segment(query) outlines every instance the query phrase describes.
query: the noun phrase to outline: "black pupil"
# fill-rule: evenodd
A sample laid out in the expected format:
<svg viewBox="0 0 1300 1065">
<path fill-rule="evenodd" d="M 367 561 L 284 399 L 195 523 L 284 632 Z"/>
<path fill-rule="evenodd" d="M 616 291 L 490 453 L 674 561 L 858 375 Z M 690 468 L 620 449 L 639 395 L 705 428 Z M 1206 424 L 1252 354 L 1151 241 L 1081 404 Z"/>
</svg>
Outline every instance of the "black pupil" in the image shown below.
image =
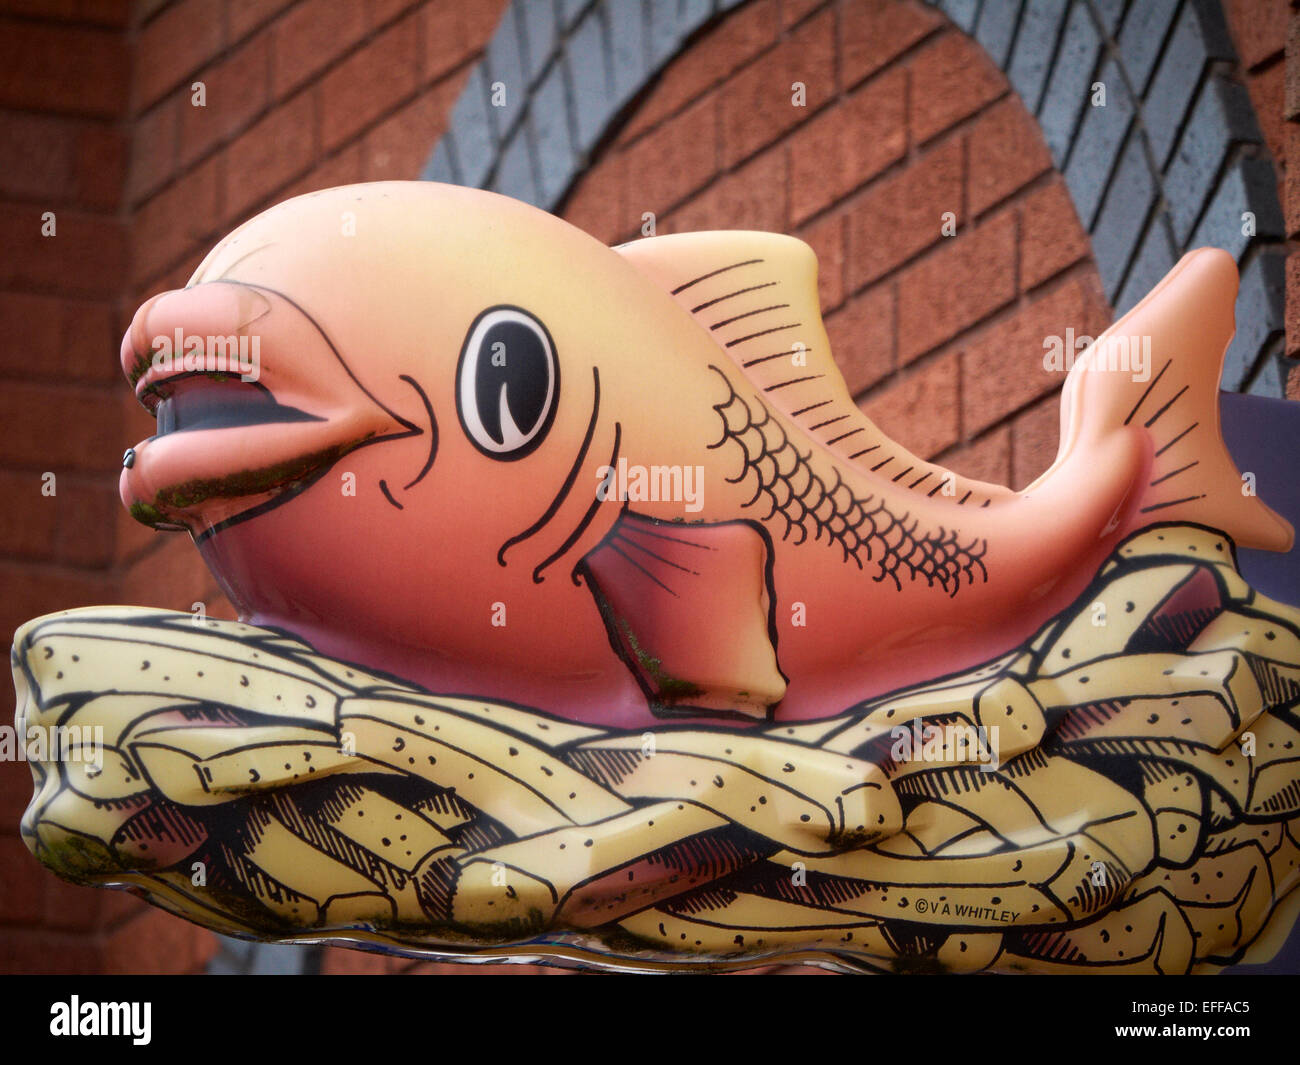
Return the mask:
<svg viewBox="0 0 1300 1065">
<path fill-rule="evenodd" d="M 544 416 L 550 379 L 550 366 L 543 340 L 533 328 L 516 321 L 502 321 L 491 326 L 482 339 L 476 369 L 475 394 L 479 417 L 485 430 L 497 444 L 505 444 L 500 415 L 500 390 L 505 386 L 508 411 L 522 435 L 527 436 Z"/>
</svg>

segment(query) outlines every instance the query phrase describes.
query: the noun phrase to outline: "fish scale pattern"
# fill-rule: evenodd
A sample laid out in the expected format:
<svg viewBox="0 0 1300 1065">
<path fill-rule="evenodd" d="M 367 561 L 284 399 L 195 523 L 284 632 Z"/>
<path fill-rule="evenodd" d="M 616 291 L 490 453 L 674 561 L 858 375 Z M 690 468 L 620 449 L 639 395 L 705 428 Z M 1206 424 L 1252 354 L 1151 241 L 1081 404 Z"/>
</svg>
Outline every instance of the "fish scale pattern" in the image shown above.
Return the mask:
<svg viewBox="0 0 1300 1065">
<path fill-rule="evenodd" d="M 722 372 L 717 371 L 727 390 L 726 398 L 713 406 L 721 421 L 721 437 L 708 447 L 738 459 L 739 472 L 728 481 L 738 484 L 753 482 L 755 492 L 746 507 L 758 507 L 766 500 L 768 511 L 757 515 L 765 522 L 783 522 L 781 538 L 799 543 L 824 541 L 841 549 L 845 561 L 853 561 L 861 570 L 873 567 L 876 582 L 888 581 L 901 590 L 903 580 L 923 580 L 955 597 L 962 586 L 989 579 L 983 560 L 988 542 L 977 537 L 963 543 L 957 528 L 924 529 L 911 513 L 896 514 L 877 496 L 858 497 L 843 481 L 838 469 L 832 466 L 829 480 L 814 468 L 811 450 L 801 454 L 771 410 L 756 397 L 746 401 Z"/>
</svg>

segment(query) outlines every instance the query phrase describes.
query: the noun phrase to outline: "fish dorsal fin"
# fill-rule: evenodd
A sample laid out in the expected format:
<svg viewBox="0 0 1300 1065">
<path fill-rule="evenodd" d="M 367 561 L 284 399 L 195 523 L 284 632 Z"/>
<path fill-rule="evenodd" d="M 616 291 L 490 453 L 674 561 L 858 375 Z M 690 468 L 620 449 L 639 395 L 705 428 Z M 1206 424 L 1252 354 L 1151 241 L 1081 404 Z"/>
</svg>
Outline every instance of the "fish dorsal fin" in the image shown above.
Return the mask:
<svg viewBox="0 0 1300 1065">
<path fill-rule="evenodd" d="M 816 255 L 804 241 L 786 235 L 755 231 L 721 231 L 677 234 L 636 240 L 615 248 L 637 270 L 669 294 L 705 328 L 754 387 L 760 398 L 846 462 L 925 495 L 943 491 L 975 507 L 1013 494 L 1004 488 L 957 476 L 914 455 L 890 438 L 854 403 L 834 358 L 820 311 Z"/>
</svg>

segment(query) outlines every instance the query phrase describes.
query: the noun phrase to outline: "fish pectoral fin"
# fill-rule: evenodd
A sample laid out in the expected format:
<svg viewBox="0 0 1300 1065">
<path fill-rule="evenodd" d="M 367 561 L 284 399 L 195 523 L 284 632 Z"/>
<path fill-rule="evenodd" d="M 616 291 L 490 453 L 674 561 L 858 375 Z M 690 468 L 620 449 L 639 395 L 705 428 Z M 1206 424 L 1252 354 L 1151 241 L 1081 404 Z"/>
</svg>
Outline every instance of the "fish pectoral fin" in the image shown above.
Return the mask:
<svg viewBox="0 0 1300 1065">
<path fill-rule="evenodd" d="M 666 716 L 733 715 L 763 719 L 784 695 L 787 682 L 777 663 L 769 574 L 770 553 L 767 541 L 752 523 L 687 524 L 656 521 L 625 514 L 605 543 L 584 559 L 583 567 L 614 647 L 636 677 L 655 712 Z"/>
</svg>

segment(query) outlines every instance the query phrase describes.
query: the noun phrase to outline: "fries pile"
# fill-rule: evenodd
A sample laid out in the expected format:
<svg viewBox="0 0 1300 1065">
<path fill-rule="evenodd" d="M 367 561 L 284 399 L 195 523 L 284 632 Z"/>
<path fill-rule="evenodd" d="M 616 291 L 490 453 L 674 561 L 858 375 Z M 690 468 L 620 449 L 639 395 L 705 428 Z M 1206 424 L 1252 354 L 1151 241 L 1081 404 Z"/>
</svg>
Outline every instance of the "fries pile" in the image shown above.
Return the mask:
<svg viewBox="0 0 1300 1065">
<path fill-rule="evenodd" d="M 549 957 L 630 968 L 737 967 L 786 956 L 866 970 L 1179 973 L 1233 962 L 1290 930 L 1264 927 L 1300 876 L 1300 611 L 1259 597 L 1236 573 L 1228 540 L 1207 529 L 1166 525 L 1128 539 L 1073 608 L 1018 651 L 966 673 L 872 701 L 831 720 L 736 731 L 675 724 L 633 735 L 577 725 L 513 706 L 436 695 L 322 656 L 288 634 L 169 612 L 113 606 L 72 611 L 30 621 L 14 638 L 19 725 L 102 727 L 104 747 L 98 763 L 67 753 L 31 763 L 37 786 L 21 828 L 29 847 L 52 871 L 77 882 L 125 885 L 165 908 L 225 933 L 289 939 L 342 939 L 441 957 Z M 997 767 L 949 739 L 964 729 L 996 738 Z M 928 741 L 900 757 L 899 726 Z"/>
</svg>

